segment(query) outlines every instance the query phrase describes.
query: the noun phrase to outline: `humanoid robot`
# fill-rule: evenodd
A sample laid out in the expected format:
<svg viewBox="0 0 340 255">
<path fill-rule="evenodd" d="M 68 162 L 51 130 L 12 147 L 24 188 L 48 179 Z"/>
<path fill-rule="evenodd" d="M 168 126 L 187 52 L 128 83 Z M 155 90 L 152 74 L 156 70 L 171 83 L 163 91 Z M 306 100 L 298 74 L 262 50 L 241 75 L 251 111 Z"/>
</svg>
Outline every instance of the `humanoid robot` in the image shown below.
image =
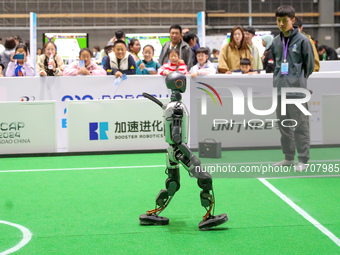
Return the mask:
<svg viewBox="0 0 340 255">
<path fill-rule="evenodd" d="M 213 215 L 212 211 L 214 207 L 214 199 L 211 175 L 201 167 L 201 162 L 192 152 L 187 145 L 188 138 L 189 116 L 187 108 L 181 101 L 181 93 L 184 93 L 186 89 L 186 78 L 181 72 L 172 72 L 167 76 L 165 81 L 168 89 L 172 90 L 171 102 L 165 105 L 154 97 L 144 92 L 143 96 L 151 100 L 160 106 L 164 111 L 164 129 L 166 142 L 170 145 L 167 150 L 167 167 L 165 172 L 168 176 L 165 183 L 166 189 L 162 189 L 156 197 L 156 208 L 148 211 L 144 214 L 140 215 L 139 220 L 141 225 L 166 225 L 170 223 L 168 218 L 159 216 L 160 213 L 167 207 L 174 195 L 180 188 L 179 162 L 188 171 L 190 176 L 197 178 L 198 185 L 202 190 L 200 193 L 201 204 L 207 211 L 202 220 L 198 226 L 200 230 L 208 230 L 212 227 L 222 224 L 228 220 L 227 214 Z"/>
</svg>

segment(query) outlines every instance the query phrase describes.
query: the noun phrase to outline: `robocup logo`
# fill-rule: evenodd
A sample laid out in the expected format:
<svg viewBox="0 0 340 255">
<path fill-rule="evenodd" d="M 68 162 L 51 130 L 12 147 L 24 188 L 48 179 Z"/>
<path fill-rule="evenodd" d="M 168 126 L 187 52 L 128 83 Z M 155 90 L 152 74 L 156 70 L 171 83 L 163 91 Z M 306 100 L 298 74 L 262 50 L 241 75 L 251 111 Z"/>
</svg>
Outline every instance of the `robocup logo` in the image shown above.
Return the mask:
<svg viewBox="0 0 340 255">
<path fill-rule="evenodd" d="M 281 88 L 281 115 L 286 115 L 286 106 L 290 104 L 295 105 L 304 114 L 310 116 L 311 114 L 306 108 L 303 104 L 308 102 L 311 98 L 311 94 L 309 90 L 304 88 Z M 261 110 L 255 109 L 253 102 L 253 97 L 252 88 L 247 88 L 247 105 L 250 112 L 255 115 L 260 116 L 266 116 L 271 114 L 275 112 L 278 104 L 278 93 L 277 88 L 273 88 L 272 93 L 272 104 L 270 109 L 265 110 Z M 235 86 L 231 85 L 224 85 L 231 92 L 233 101 L 232 114 L 240 116 L 245 115 L 245 96 L 241 89 Z M 227 119 L 213 119 L 213 128 L 219 125 L 225 125 L 229 123 L 230 125 L 237 124 L 242 124 L 245 126 L 247 125 L 251 127 L 259 127 L 260 122 L 260 127 L 264 126 L 266 123 L 271 122 L 273 128 L 275 122 L 280 120 L 276 119 L 267 119 L 263 120 L 259 119 L 253 119 L 246 121 L 244 118 L 243 122 L 237 123 L 232 120 L 228 121 Z M 298 124 L 296 120 L 292 119 L 285 119 L 281 121 L 281 125 L 285 127 L 294 127 Z M 205 95 L 202 95 L 201 115 L 207 115 L 207 101 Z M 291 93 L 301 93 L 306 96 L 303 98 L 287 98 L 287 95 Z M 203 83 L 199 83 L 208 87 L 213 91 L 220 101 L 222 107 L 222 102 L 219 95 L 213 87 Z M 204 89 L 196 87 L 204 91 L 212 97 L 216 105 L 216 101 L 210 92 Z M 256 123 L 254 126 L 254 121 Z"/>
<path fill-rule="evenodd" d="M 108 122 L 91 122 L 93 123 L 89 123 L 89 139 L 92 140 L 108 140 L 108 137 L 106 132 L 109 130 L 108 126 Z M 99 126 L 99 131 L 98 129 Z"/>
</svg>

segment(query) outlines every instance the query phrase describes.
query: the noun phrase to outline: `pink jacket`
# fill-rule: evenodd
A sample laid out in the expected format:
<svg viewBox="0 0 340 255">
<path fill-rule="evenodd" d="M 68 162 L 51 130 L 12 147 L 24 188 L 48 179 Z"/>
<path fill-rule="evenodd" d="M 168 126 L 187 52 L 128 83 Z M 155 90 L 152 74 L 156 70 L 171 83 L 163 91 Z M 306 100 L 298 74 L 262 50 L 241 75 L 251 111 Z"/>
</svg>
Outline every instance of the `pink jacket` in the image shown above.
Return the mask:
<svg viewBox="0 0 340 255">
<path fill-rule="evenodd" d="M 72 63 L 64 70 L 63 75 L 66 76 L 77 76 L 78 74 L 78 70 L 80 69 L 78 60 Z M 85 68 L 90 72 L 90 75 L 106 75 L 106 71 L 95 63 L 91 61 L 90 65 Z"/>
</svg>

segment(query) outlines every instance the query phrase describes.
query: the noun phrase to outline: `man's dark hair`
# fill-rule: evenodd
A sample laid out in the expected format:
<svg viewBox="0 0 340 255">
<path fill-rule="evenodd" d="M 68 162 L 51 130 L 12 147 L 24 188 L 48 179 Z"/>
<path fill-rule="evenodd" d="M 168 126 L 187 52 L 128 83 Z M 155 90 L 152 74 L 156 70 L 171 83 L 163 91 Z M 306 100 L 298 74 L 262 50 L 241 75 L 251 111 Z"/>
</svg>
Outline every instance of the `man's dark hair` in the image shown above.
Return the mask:
<svg viewBox="0 0 340 255">
<path fill-rule="evenodd" d="M 124 44 L 125 47 L 127 47 L 125 42 L 122 40 L 118 40 L 114 42 L 113 47 L 116 48 L 114 47 L 118 44 Z"/>
<path fill-rule="evenodd" d="M 251 61 L 247 58 L 242 58 L 240 61 L 240 65 L 251 65 Z"/>
<path fill-rule="evenodd" d="M 255 34 L 255 28 L 251 27 L 248 27 L 243 30 L 253 34 L 254 36 Z"/>
<path fill-rule="evenodd" d="M 317 47 L 317 50 L 318 52 L 324 50 L 322 49 L 326 49 L 324 45 L 321 45 Z"/>
<path fill-rule="evenodd" d="M 209 53 L 208 49 L 205 48 L 205 47 L 201 47 L 196 50 L 196 55 L 200 53 L 204 53 L 205 55 L 209 55 Z"/>
<path fill-rule="evenodd" d="M 301 28 L 303 25 L 301 18 L 297 17 L 295 17 L 295 21 L 293 25 L 294 28 Z"/>
<path fill-rule="evenodd" d="M 282 6 L 281 6 L 276 10 L 275 17 L 282 17 L 287 16 L 292 19 L 295 18 L 295 10 L 292 6 L 284 5 Z"/>
<path fill-rule="evenodd" d="M 124 31 L 120 30 L 118 30 L 115 32 L 115 36 L 117 40 L 121 40 L 125 35 Z"/>
<path fill-rule="evenodd" d="M 180 25 L 176 24 L 172 25 L 171 24 L 169 31 L 170 33 L 171 29 L 176 29 L 180 30 L 180 35 L 182 33 L 182 29 Z"/>
<path fill-rule="evenodd" d="M 189 44 L 190 40 L 195 38 L 196 37 L 195 33 L 188 31 L 188 32 L 184 34 L 183 38 L 183 42 L 184 41 Z"/>
</svg>

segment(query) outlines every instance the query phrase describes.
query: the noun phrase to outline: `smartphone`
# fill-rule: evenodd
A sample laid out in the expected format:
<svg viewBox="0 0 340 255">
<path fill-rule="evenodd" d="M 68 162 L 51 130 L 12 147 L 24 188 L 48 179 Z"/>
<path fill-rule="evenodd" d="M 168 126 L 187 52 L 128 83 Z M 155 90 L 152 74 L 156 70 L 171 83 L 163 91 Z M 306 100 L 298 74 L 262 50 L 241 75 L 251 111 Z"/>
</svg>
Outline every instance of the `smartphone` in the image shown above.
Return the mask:
<svg viewBox="0 0 340 255">
<path fill-rule="evenodd" d="M 13 57 L 13 59 L 22 60 L 24 60 L 24 54 L 15 54 Z"/>
<path fill-rule="evenodd" d="M 79 60 L 79 65 L 80 69 L 81 67 L 85 67 L 85 61 L 83 60 Z"/>
</svg>

